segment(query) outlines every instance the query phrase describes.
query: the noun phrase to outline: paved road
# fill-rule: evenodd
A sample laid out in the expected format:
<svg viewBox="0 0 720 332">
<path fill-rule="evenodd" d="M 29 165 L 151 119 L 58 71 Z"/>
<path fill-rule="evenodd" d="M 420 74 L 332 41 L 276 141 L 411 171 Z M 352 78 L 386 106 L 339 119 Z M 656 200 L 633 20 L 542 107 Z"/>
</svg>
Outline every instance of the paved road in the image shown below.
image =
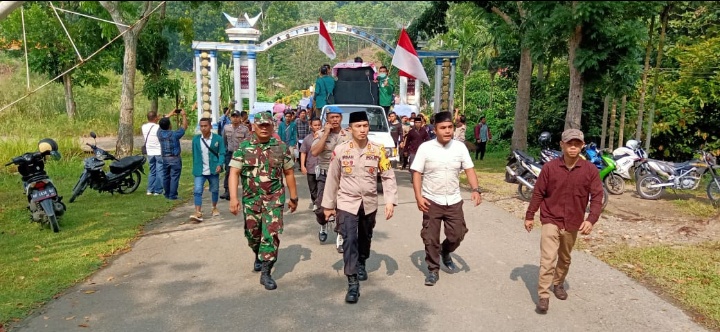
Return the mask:
<svg viewBox="0 0 720 332">
<path fill-rule="evenodd" d="M 465 193 L 465 214 L 470 231 L 461 246 L 453 256 L 461 271 L 455 274 L 441 272 L 438 284 L 432 288 L 423 285 L 425 269 L 423 245 L 419 236 L 421 215 L 415 206 L 407 173 L 401 172 L 400 203 L 392 220 L 378 220 L 370 259 L 367 263 L 370 280 L 362 282 L 360 302 L 353 305 L 344 303 L 346 280 L 342 273 L 342 258 L 331 243 L 320 244 L 317 239 L 317 228 L 307 199 L 301 199 L 299 211 L 286 217 L 286 231 L 282 234 L 279 261 L 273 274 L 279 286 L 278 290 L 266 291 L 259 283 L 259 274 L 252 272 L 252 254 L 242 235 L 243 225 L 227 211 L 222 201 L 223 215 L 198 225 L 184 223 L 192 210 L 192 205 L 179 208 L 148 227 L 129 252 L 118 257 L 86 281 L 71 289 L 16 326 L 17 331 L 417 331 L 527 331 L 552 329 L 558 331 L 703 331 L 686 314 L 619 272 L 584 252 L 575 252 L 568 282 L 569 299 L 562 301 L 552 298 L 547 316 L 534 313 L 539 259 L 539 232 L 525 233 L 522 222 L 489 202 L 473 208 Z M 305 178 L 300 176 L 301 197 L 307 197 Z"/>
</svg>

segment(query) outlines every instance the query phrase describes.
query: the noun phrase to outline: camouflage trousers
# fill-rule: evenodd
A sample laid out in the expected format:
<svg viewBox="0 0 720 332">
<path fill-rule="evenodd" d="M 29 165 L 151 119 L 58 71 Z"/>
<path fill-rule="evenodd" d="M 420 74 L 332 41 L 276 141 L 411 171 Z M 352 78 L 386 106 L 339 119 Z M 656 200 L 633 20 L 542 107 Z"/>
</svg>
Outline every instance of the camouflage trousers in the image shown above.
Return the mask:
<svg viewBox="0 0 720 332">
<path fill-rule="evenodd" d="M 284 206 L 282 206 L 264 208 L 262 213 L 258 213 L 247 207 L 244 208 L 245 224 L 245 235 L 248 241 L 249 246 L 261 261 L 276 261 L 278 250 L 280 242 L 279 237 L 283 229 L 283 212 Z"/>
</svg>

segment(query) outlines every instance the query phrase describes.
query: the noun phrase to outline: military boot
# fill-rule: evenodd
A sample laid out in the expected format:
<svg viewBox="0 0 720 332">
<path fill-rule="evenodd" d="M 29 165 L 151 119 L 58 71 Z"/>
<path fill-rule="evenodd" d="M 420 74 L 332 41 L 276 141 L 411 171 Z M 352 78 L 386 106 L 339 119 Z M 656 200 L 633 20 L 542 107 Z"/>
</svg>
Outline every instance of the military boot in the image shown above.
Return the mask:
<svg viewBox="0 0 720 332">
<path fill-rule="evenodd" d="M 261 267 L 261 271 L 260 284 L 265 286 L 265 290 L 273 290 L 277 288 L 277 285 L 271 276 L 271 270 L 275 262 L 267 261 L 263 261 Z"/>
<path fill-rule="evenodd" d="M 363 281 L 367 280 L 368 278 L 365 262 L 364 260 L 359 260 L 357 264 L 357 272 L 358 280 Z"/>
<path fill-rule="evenodd" d="M 348 290 L 346 296 L 345 301 L 349 303 L 357 303 L 360 295 L 359 291 L 360 285 L 359 283 L 357 274 L 353 275 L 349 275 L 348 278 Z"/>
<path fill-rule="evenodd" d="M 258 251 L 254 250 L 253 249 L 255 259 L 254 262 L 253 270 L 256 272 L 260 272 L 262 268 L 262 261 L 260 260 L 258 255 Z"/>
</svg>

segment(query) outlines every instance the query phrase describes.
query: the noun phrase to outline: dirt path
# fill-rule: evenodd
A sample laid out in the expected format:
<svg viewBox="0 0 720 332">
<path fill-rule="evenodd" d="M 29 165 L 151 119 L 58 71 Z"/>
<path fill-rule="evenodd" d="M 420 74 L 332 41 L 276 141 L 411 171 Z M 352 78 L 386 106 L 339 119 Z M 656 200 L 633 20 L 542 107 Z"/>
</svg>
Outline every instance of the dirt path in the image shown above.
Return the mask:
<svg viewBox="0 0 720 332">
<path fill-rule="evenodd" d="M 671 192 L 666 192 L 661 199 L 654 201 L 641 199 L 636 193 L 633 185 L 627 182 L 625 193 L 621 195 L 610 195 L 610 201 L 592 235 L 583 238 L 583 247 L 589 252 L 598 251 L 624 244 L 631 246 L 646 246 L 660 244 L 679 244 L 694 243 L 718 239 L 720 235 L 720 210 L 712 216 L 703 218 L 685 214 L 672 201 L 676 199 L 687 200 L 696 200 L 703 204 L 709 204 L 706 197 L 703 201 L 687 194 L 680 194 L 676 195 Z M 522 227 L 521 221 L 524 217 L 528 204 L 517 197 L 517 184 L 505 183 L 503 173 L 483 173 L 482 185 L 488 192 L 484 195 L 486 199 L 498 205 L 518 218 L 518 227 Z"/>
</svg>

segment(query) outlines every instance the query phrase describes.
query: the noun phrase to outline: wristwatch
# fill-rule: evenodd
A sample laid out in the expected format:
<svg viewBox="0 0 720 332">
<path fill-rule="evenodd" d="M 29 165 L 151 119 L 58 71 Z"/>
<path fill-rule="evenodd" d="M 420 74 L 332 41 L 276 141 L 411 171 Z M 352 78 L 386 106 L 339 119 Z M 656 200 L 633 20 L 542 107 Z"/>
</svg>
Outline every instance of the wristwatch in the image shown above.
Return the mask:
<svg viewBox="0 0 720 332">
<path fill-rule="evenodd" d="M 482 194 L 482 192 L 478 186 L 477 188 L 475 188 L 471 189 L 472 192 L 476 192 Z"/>
<path fill-rule="evenodd" d="M 299 198 L 297 197 L 295 198 L 290 198 L 290 201 L 295 204 L 297 204 L 299 200 Z"/>
</svg>

